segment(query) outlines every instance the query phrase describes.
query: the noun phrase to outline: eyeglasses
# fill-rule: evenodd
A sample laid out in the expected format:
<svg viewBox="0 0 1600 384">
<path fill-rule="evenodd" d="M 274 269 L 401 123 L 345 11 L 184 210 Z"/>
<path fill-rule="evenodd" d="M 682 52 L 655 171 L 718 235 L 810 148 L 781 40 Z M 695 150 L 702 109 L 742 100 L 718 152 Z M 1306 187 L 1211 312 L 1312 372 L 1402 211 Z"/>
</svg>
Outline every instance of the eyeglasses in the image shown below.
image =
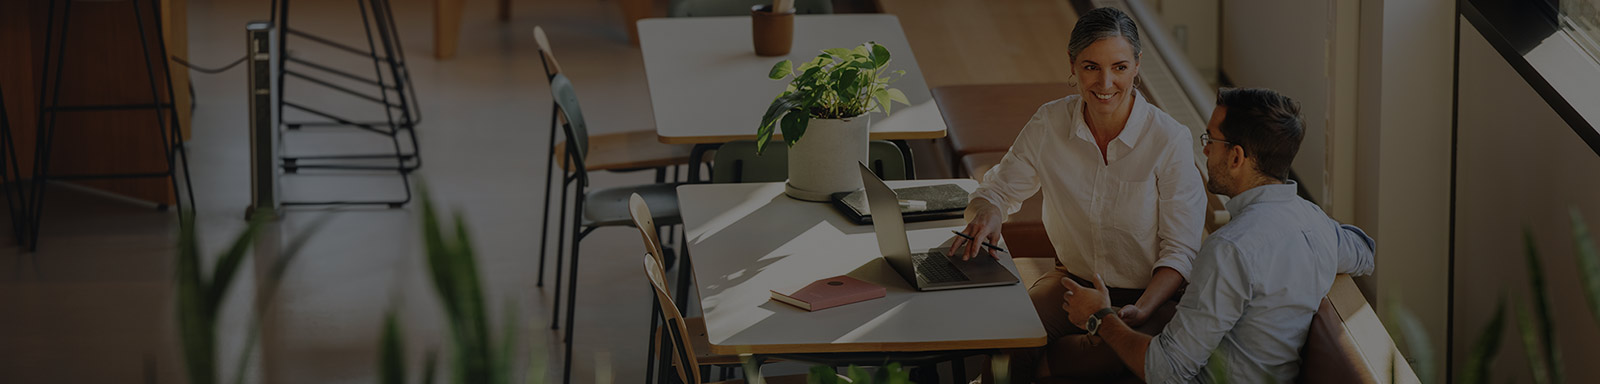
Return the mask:
<svg viewBox="0 0 1600 384">
<path fill-rule="evenodd" d="M 1214 142 L 1222 143 L 1228 145 L 1233 146 L 1237 146 L 1240 144 L 1233 143 L 1225 140 L 1215 139 L 1211 138 L 1209 132 L 1203 132 L 1200 136 L 1200 140 L 1207 143 Z"/>
<path fill-rule="evenodd" d="M 1223 140 L 1211 138 L 1209 132 L 1203 132 L 1200 136 L 1200 140 L 1207 143 L 1212 142 L 1216 142 L 1225 144 L 1230 145 L 1239 145 L 1237 144 Z"/>
</svg>

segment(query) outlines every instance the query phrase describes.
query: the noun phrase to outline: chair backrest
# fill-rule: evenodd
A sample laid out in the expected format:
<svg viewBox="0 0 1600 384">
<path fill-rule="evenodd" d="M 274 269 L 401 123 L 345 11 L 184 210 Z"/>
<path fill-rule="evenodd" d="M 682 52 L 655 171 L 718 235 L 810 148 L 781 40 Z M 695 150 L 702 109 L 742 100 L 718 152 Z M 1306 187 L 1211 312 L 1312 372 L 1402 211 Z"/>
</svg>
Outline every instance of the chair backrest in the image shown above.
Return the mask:
<svg viewBox="0 0 1600 384">
<path fill-rule="evenodd" d="M 756 142 L 747 140 L 726 143 L 717 149 L 713 157 L 712 183 L 739 183 L 784 181 L 787 177 L 787 146 L 780 140 L 768 144 L 764 154 L 756 155 Z M 875 140 L 868 144 L 868 166 L 885 180 L 905 180 L 910 178 L 910 172 L 898 146 L 889 141 Z"/>
<path fill-rule="evenodd" d="M 646 274 L 659 301 L 665 326 L 661 336 L 667 338 L 668 343 L 657 349 L 662 353 L 673 353 L 679 378 L 685 383 L 701 383 L 702 379 L 700 374 L 699 365 L 693 345 L 688 340 L 689 331 L 682 315 L 677 308 L 666 285 L 665 268 L 659 259 L 647 253 L 643 258 Z"/>
<path fill-rule="evenodd" d="M 1369 383 L 1374 381 L 1372 373 L 1361 358 L 1361 353 L 1349 338 L 1347 329 L 1332 302 L 1326 297 L 1321 300 L 1318 310 L 1312 318 L 1306 341 L 1301 350 L 1301 372 L 1294 382 L 1307 384 L 1328 383 Z"/>
<path fill-rule="evenodd" d="M 630 196 L 629 207 L 629 211 L 635 225 L 640 231 L 647 250 L 652 255 L 659 259 L 663 259 L 663 253 L 661 243 L 653 217 L 647 204 L 643 198 L 639 194 L 635 193 Z"/>
<path fill-rule="evenodd" d="M 669 6 L 669 17 L 676 17 L 749 16 L 753 6 L 773 3 L 769 0 L 671 0 Z M 794 6 L 797 14 L 833 14 L 832 0 L 796 0 Z"/>
<path fill-rule="evenodd" d="M 533 31 L 542 63 L 544 67 L 547 80 L 554 77 L 557 74 L 561 73 L 560 67 L 551 49 L 551 45 L 543 29 L 539 26 L 535 26 Z"/>
<path fill-rule="evenodd" d="M 565 119 L 564 123 L 560 123 L 566 136 L 567 146 L 566 153 L 572 168 L 581 173 L 585 168 L 584 163 L 588 148 L 588 136 L 585 121 L 582 114 L 575 91 L 569 79 L 563 74 L 559 73 L 550 78 L 550 87 L 551 95 L 558 107 L 559 116 Z"/>
</svg>

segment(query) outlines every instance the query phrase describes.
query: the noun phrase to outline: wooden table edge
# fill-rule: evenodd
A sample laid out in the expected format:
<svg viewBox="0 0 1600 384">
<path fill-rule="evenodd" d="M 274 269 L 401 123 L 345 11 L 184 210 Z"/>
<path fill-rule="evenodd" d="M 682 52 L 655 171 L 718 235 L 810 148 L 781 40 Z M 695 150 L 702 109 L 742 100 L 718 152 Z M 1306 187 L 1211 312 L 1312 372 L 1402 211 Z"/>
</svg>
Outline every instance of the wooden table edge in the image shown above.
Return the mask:
<svg viewBox="0 0 1600 384">
<path fill-rule="evenodd" d="M 1046 335 L 1037 337 L 994 340 L 968 341 L 891 342 L 882 342 L 835 344 L 779 344 L 757 345 L 722 345 L 709 342 L 711 353 L 727 355 L 746 354 L 848 353 L 857 352 L 910 352 L 988 349 L 1005 349 L 1041 347 L 1046 345 Z"/>
<path fill-rule="evenodd" d="M 756 134 L 740 135 L 700 136 L 667 136 L 661 135 L 658 130 L 658 141 L 664 144 L 718 144 L 742 140 L 752 140 L 756 139 Z M 947 137 L 945 129 L 940 131 L 914 132 L 870 132 L 870 140 L 901 140 L 924 139 L 937 139 Z M 771 140 L 781 140 L 783 136 L 774 133 Z"/>
</svg>

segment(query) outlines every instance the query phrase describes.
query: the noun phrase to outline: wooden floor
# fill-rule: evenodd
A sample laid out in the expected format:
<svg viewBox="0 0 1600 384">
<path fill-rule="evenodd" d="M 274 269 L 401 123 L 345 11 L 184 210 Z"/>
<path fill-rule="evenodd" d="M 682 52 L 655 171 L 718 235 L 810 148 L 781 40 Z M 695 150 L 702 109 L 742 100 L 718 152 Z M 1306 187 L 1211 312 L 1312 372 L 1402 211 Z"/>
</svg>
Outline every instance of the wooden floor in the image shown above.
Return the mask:
<svg viewBox="0 0 1600 384">
<path fill-rule="evenodd" d="M 1078 15 L 1068 0 L 989 0 L 981 1 L 959 0 L 878 0 L 881 11 L 898 16 L 929 87 L 966 84 L 1065 82 L 1071 74 L 1066 49 L 1069 35 Z"/>
</svg>

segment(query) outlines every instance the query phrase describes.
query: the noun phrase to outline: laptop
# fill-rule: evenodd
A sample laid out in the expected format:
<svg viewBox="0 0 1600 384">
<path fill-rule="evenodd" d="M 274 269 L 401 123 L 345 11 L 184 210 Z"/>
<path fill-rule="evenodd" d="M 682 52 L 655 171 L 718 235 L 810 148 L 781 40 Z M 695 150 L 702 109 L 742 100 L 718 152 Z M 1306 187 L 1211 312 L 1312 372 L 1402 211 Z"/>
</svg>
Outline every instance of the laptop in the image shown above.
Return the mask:
<svg viewBox="0 0 1600 384">
<path fill-rule="evenodd" d="M 863 163 L 859 167 L 869 206 L 875 217 L 873 223 L 882 255 L 891 267 L 918 291 L 930 291 L 1016 284 L 1020 280 L 982 247 L 979 254 L 969 260 L 951 259 L 947 254 L 947 246 L 912 253 L 906 233 L 897 195 Z"/>
</svg>

